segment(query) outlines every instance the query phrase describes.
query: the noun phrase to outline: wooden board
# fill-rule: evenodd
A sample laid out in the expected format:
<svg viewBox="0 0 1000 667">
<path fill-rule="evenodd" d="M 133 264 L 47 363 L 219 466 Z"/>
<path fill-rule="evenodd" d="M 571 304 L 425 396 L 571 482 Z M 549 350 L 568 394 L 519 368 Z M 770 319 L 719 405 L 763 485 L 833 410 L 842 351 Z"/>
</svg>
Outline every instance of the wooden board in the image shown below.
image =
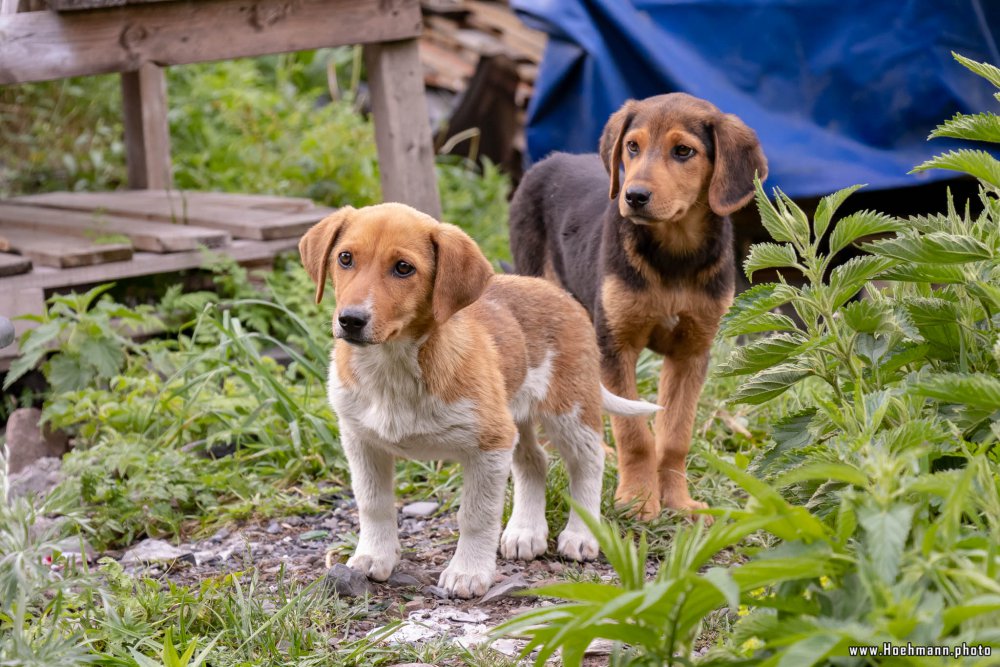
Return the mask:
<svg viewBox="0 0 1000 667">
<path fill-rule="evenodd" d="M 203 267 L 207 257 L 202 250 L 165 254 L 136 252 L 130 260 L 72 268 L 56 269 L 38 265 L 29 273 L 0 279 L 0 295 L 10 290 L 21 290 L 29 288 L 56 289 L 79 286 L 89 286 L 100 283 L 133 277 L 173 272 Z M 242 263 L 255 262 L 272 259 L 279 253 L 297 249 L 298 239 L 281 239 L 270 241 L 236 240 L 225 249 L 225 256 Z"/>
<path fill-rule="evenodd" d="M 129 188 L 170 188 L 172 184 L 172 175 L 165 75 L 163 68 L 151 63 L 143 63 L 137 71 L 121 73 L 123 119 Z"/>
<path fill-rule="evenodd" d="M 115 7 L 153 2 L 161 2 L 166 0 L 47 0 L 50 9 L 56 11 L 69 11 L 87 9 L 97 9 Z"/>
<path fill-rule="evenodd" d="M 133 253 L 131 245 L 118 243 L 100 244 L 81 239 L 68 238 L 64 235 L 44 233 L 0 224 L 0 251 L 14 250 L 38 265 L 62 268 L 85 266 L 131 259 Z"/>
<path fill-rule="evenodd" d="M 316 205 L 310 198 L 286 197 L 271 195 L 218 192 L 147 189 L 143 190 L 118 191 L 105 193 L 107 196 L 138 200 L 161 199 L 180 201 L 187 200 L 231 206 L 243 209 L 258 209 L 289 212 L 296 212 L 314 209 Z"/>
<path fill-rule="evenodd" d="M 24 257 L 18 255 L 6 253 L 0 253 L 0 277 L 15 275 L 28 272 L 32 265 L 30 260 Z"/>
<path fill-rule="evenodd" d="M 139 198 L 119 196 L 110 196 L 106 193 L 77 193 L 55 192 L 16 198 L 15 201 L 56 208 L 132 216 L 146 219 L 188 224 L 225 231 L 237 238 L 264 240 L 283 238 L 298 238 L 314 224 L 334 210 L 323 207 L 315 207 L 309 210 L 291 213 L 270 211 L 261 209 L 241 209 L 215 203 L 184 199 Z"/>
<path fill-rule="evenodd" d="M 124 235 L 136 249 L 158 253 L 195 250 L 200 246 L 212 248 L 223 246 L 230 242 L 230 236 L 225 232 L 194 226 L 174 224 L 80 211 L 60 210 L 49 207 L 0 202 L 0 223 L 10 227 L 34 229 L 53 234 L 65 234 L 92 240 L 109 235 Z"/>
<path fill-rule="evenodd" d="M 58 79 L 75 76 L 138 70 L 145 62 L 165 66 L 312 49 L 339 45 L 401 40 L 418 36 L 422 27 L 419 0 L 255 0 L 201 0 L 184 2 L 160 2 L 68 13 L 44 11 L 0 16 L 0 84 Z"/>
</svg>

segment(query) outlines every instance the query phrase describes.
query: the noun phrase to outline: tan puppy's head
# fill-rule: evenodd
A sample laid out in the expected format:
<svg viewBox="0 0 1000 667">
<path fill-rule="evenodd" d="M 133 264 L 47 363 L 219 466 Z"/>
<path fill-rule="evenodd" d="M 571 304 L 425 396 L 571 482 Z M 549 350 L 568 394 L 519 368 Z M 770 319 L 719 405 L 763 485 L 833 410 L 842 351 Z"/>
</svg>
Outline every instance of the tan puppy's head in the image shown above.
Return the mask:
<svg viewBox="0 0 1000 667">
<path fill-rule="evenodd" d="M 458 227 L 440 222 L 408 206 L 389 203 L 357 209 L 344 207 L 313 226 L 300 241 L 299 248 L 304 266 L 317 286 L 316 301 L 322 300 L 327 275 L 333 280 L 337 305 L 333 320 L 334 337 L 355 345 L 379 344 L 401 338 L 417 338 L 472 303 L 481 295 L 493 273 L 492 267 L 473 240 Z"/>
<path fill-rule="evenodd" d="M 704 214 L 707 206 L 719 216 L 728 215 L 747 204 L 754 194 L 753 181 L 755 171 L 763 181 L 767 174 L 767 162 L 755 133 L 735 115 L 723 113 L 707 101 L 682 93 L 672 93 L 638 101 L 630 100 L 611 116 L 604 129 L 600 143 L 600 155 L 610 175 L 610 199 L 619 197 L 619 214 L 638 224 L 683 221 L 691 213 Z M 619 171 L 624 166 L 624 180 L 620 179 Z"/>
</svg>

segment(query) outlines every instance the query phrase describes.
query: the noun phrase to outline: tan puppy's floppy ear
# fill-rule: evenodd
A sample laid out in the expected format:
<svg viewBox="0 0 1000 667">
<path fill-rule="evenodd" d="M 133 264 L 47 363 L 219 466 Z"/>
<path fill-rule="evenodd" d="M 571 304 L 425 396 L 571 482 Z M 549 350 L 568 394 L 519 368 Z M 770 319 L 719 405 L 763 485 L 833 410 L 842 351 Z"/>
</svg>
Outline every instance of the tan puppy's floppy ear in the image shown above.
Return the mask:
<svg viewBox="0 0 1000 667">
<path fill-rule="evenodd" d="M 599 154 L 610 177 L 609 199 L 613 200 L 617 198 L 620 188 L 620 180 L 619 173 L 622 162 L 622 144 L 624 135 L 628 130 L 636 114 L 636 104 L 634 100 L 627 100 L 623 106 L 610 117 L 603 131 L 599 145 Z"/>
<path fill-rule="evenodd" d="M 745 206 L 754 195 L 754 174 L 758 175 L 761 181 L 765 180 L 768 172 L 768 165 L 755 132 L 743 123 L 737 116 L 730 114 L 720 115 L 714 126 L 715 144 L 715 158 L 714 169 L 709 189 L 709 203 L 712 210 L 720 216 L 728 215 Z"/>
<path fill-rule="evenodd" d="M 441 223 L 432 234 L 432 240 L 436 253 L 436 266 L 432 297 L 432 312 L 435 320 L 440 323 L 445 321 L 480 297 L 493 273 L 493 268 L 475 242 L 461 229 L 451 224 Z"/>
<path fill-rule="evenodd" d="M 329 257 L 336 242 L 347 221 L 356 209 L 350 206 L 345 206 L 323 219 L 308 230 L 299 243 L 299 250 L 303 265 L 317 287 L 315 299 L 317 304 L 321 302 L 323 295 L 328 272 Z"/>
</svg>

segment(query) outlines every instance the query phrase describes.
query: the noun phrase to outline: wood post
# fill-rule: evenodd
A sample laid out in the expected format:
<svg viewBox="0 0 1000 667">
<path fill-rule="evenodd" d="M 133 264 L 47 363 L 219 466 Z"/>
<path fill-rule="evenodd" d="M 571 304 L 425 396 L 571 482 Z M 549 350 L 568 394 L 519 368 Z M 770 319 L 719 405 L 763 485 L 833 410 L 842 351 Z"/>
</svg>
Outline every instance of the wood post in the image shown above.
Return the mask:
<svg viewBox="0 0 1000 667">
<path fill-rule="evenodd" d="M 129 187 L 133 189 L 168 189 L 172 187 L 172 180 L 165 75 L 163 69 L 151 63 L 143 63 L 137 71 L 121 73 L 126 151 Z"/>
<path fill-rule="evenodd" d="M 383 200 L 408 204 L 436 218 L 441 219 L 441 207 L 434 168 L 434 152 L 425 95 L 423 77 L 415 38 L 365 45 L 365 59 L 371 96 L 383 194 Z"/>
</svg>

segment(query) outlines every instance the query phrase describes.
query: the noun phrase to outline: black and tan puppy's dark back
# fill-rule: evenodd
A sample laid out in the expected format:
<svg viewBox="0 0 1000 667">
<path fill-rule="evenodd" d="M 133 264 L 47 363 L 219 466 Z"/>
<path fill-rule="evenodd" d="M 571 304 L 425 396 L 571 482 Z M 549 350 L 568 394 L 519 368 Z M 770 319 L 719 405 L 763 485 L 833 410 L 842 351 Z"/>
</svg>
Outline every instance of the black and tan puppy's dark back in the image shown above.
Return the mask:
<svg viewBox="0 0 1000 667">
<path fill-rule="evenodd" d="M 618 395 L 636 399 L 635 365 L 639 354 L 646 347 L 665 356 L 659 386 L 659 402 L 666 409 L 657 415 L 652 435 L 642 418 L 612 417 L 619 462 L 618 500 L 625 503 L 638 501 L 638 511 L 649 518 L 663 507 L 684 510 L 706 507 L 689 496 L 686 478 L 686 458 L 711 346 L 721 318 L 733 300 L 735 270 L 729 216 L 752 199 L 754 174 L 766 178 L 767 164 L 755 133 L 734 115 L 724 113 L 706 101 L 679 92 L 636 101 L 630 100 L 607 121 L 597 154 L 575 155 L 556 153 L 534 166 L 525 176 L 511 204 L 510 223 L 511 245 L 517 273 L 546 277 L 565 287 L 586 307 L 594 323 L 601 351 L 603 383 Z"/>
</svg>

